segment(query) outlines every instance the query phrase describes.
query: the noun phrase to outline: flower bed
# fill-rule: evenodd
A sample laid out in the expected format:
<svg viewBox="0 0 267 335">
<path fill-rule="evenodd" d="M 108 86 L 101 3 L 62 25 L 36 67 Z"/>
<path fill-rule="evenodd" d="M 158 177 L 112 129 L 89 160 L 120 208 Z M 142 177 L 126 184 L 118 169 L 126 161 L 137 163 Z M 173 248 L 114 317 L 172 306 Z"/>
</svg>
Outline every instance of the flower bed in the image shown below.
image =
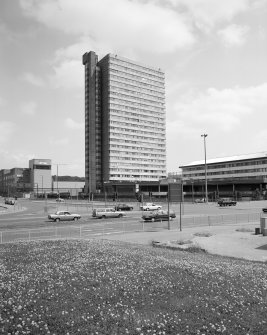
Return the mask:
<svg viewBox="0 0 267 335">
<path fill-rule="evenodd" d="M 133 334 L 267 334 L 267 297 L 266 264 L 225 258 L 206 254 L 177 252 L 144 246 L 123 243 L 94 240 L 90 241 L 64 241 L 45 241 L 29 243 L 19 243 L 0 246 L 0 334 Z"/>
</svg>

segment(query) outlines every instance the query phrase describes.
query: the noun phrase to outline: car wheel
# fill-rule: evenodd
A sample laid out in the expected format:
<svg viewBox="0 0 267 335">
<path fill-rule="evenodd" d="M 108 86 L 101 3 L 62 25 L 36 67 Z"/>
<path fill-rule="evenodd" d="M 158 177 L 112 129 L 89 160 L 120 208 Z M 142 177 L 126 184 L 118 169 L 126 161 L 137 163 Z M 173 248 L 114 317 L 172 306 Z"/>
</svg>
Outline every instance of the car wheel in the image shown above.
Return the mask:
<svg viewBox="0 0 267 335">
<path fill-rule="evenodd" d="M 171 217 L 169 217 L 169 220 L 172 221 L 174 219 Z"/>
<path fill-rule="evenodd" d="M 151 221 L 154 222 L 155 222 L 155 218 L 152 218 Z"/>
<path fill-rule="evenodd" d="M 78 220 L 78 217 L 74 217 L 73 220 L 76 221 Z"/>
<path fill-rule="evenodd" d="M 106 216 L 104 215 L 103 214 L 102 218 L 106 219 Z"/>
<path fill-rule="evenodd" d="M 120 218 L 124 215 L 121 214 L 119 214 L 118 217 Z"/>
<path fill-rule="evenodd" d="M 58 218 L 56 218 L 55 221 L 58 222 L 61 220 Z"/>
</svg>

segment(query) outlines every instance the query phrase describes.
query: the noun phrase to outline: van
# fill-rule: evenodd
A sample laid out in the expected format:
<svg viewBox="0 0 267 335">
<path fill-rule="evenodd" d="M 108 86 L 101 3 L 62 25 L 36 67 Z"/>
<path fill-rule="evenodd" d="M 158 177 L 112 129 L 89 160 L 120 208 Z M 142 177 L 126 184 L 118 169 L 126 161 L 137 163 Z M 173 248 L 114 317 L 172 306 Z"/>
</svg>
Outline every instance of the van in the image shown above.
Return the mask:
<svg viewBox="0 0 267 335">
<path fill-rule="evenodd" d="M 125 213 L 121 211 L 117 211 L 113 208 L 98 208 L 93 210 L 92 216 L 96 218 L 103 218 L 116 217 L 120 218 L 125 215 Z"/>
</svg>

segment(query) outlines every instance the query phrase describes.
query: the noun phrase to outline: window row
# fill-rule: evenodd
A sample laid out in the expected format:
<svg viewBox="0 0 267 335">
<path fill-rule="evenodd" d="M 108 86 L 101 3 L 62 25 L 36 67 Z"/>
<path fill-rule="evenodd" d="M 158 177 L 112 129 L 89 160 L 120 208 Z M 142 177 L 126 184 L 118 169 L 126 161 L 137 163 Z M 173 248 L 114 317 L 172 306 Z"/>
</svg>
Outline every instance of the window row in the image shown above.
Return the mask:
<svg viewBox="0 0 267 335">
<path fill-rule="evenodd" d="M 265 173 L 267 172 L 267 168 L 258 168 L 260 169 L 255 169 L 237 170 L 220 171 L 216 172 L 208 172 L 207 174 L 208 176 L 229 175 L 249 174 L 261 173 Z M 185 174 L 183 175 L 187 178 L 192 177 L 202 176 L 205 175 L 204 171 L 203 173 L 197 173 Z"/>
<path fill-rule="evenodd" d="M 221 164 L 217 164 L 207 165 L 207 169 L 219 169 L 235 167 L 250 166 L 259 165 L 263 165 L 267 164 L 267 159 L 262 159 L 264 160 L 251 161 L 239 162 L 227 163 Z M 203 165 L 195 167 L 187 167 L 183 168 L 185 172 L 186 171 L 190 171 L 201 170 L 203 169 Z"/>
<path fill-rule="evenodd" d="M 123 171 L 120 169 L 116 169 L 112 168 L 111 170 L 110 168 L 110 173 L 114 172 L 123 173 L 121 172 L 134 173 L 153 173 L 155 175 L 161 174 L 165 174 L 165 171 L 163 170 L 154 170 L 156 169 L 151 170 L 147 169 L 148 170 L 142 169 L 131 169 L 133 168 L 126 169 Z"/>
<path fill-rule="evenodd" d="M 165 133 L 163 132 L 154 132 L 151 130 L 149 131 L 146 127 L 145 131 L 143 131 L 139 129 L 133 129 L 132 127 L 130 128 L 129 125 L 127 125 L 129 128 L 121 127 L 115 126 L 117 127 L 111 126 L 110 125 L 110 130 L 115 132 L 112 133 L 114 134 L 121 135 L 124 137 L 132 137 L 136 138 L 135 134 L 136 135 L 148 135 L 140 138 L 149 138 L 157 140 L 165 140 Z M 142 129 L 144 129 L 143 126 Z"/>
<path fill-rule="evenodd" d="M 132 132 L 142 134 L 155 135 L 159 135 L 156 137 L 164 137 L 165 139 L 165 130 L 161 127 L 150 126 L 150 124 L 149 123 L 145 124 L 145 125 L 141 123 L 119 122 L 116 120 L 112 121 L 110 121 L 110 129 L 119 131 L 119 132 L 123 131 L 124 132 Z"/>
<path fill-rule="evenodd" d="M 136 113 L 128 112 L 115 109 L 110 109 L 110 115 L 114 117 L 111 119 L 119 123 L 119 120 L 122 120 L 122 115 L 123 117 L 123 121 L 126 121 L 135 122 L 137 123 L 132 123 L 133 126 L 138 126 L 139 123 L 141 127 L 145 125 L 156 126 L 157 130 L 160 131 L 165 131 L 165 117 L 160 123 L 159 121 L 155 122 L 155 118 L 152 116 L 150 116 L 150 119 L 146 117 L 146 119 L 142 119 L 143 115 Z"/>
<path fill-rule="evenodd" d="M 135 80 L 127 78 L 123 76 L 119 76 L 119 75 L 113 73 L 111 77 L 111 80 L 117 80 L 121 82 L 122 83 L 130 84 L 134 84 L 140 87 L 141 91 L 142 89 L 146 89 L 150 88 L 155 90 L 154 91 L 164 92 L 165 91 L 164 87 L 160 87 L 155 85 L 148 84 L 148 83 Z"/>
<path fill-rule="evenodd" d="M 110 83 L 110 87 L 113 89 L 120 88 L 122 93 L 123 92 L 129 93 L 132 92 L 140 92 L 142 95 L 150 97 L 154 99 L 161 100 L 165 100 L 165 95 L 164 91 L 153 90 L 145 88 L 139 86 L 141 85 L 128 84 L 120 82 L 122 81 L 115 80 L 112 78 L 109 83 Z"/>
<path fill-rule="evenodd" d="M 135 106 L 139 108 L 144 108 L 148 110 L 149 111 L 153 111 L 157 112 L 162 113 L 165 111 L 165 108 L 161 106 L 161 107 L 150 105 L 152 104 L 144 104 L 140 102 L 143 100 L 141 100 L 137 102 L 129 100 L 123 100 L 125 99 L 110 96 L 110 102 L 113 103 L 117 103 L 122 105 L 125 106 L 129 105 L 130 107 Z"/>
<path fill-rule="evenodd" d="M 131 93 L 129 92 L 126 93 L 128 94 L 124 94 L 119 91 L 111 90 L 114 88 L 111 88 L 110 95 L 118 97 L 122 99 L 130 99 L 130 101 L 135 100 L 133 101 L 137 101 L 137 103 L 144 102 L 147 104 L 152 105 L 154 104 L 154 107 L 163 108 L 165 108 L 165 104 L 163 100 L 164 99 L 152 99 L 151 96 L 149 100 L 146 95 L 142 94 L 141 93 L 132 91 Z"/>
<path fill-rule="evenodd" d="M 141 156 L 138 158 L 142 159 L 144 159 L 143 158 L 140 153 L 139 150 L 136 150 L 139 148 L 127 146 L 118 146 L 114 145 L 114 147 L 116 147 L 119 149 L 125 149 L 123 150 L 110 150 L 109 153 L 112 154 L 122 155 L 127 156 L 127 155 L 136 156 Z M 144 156 L 145 154 L 144 158 L 151 157 L 156 157 L 160 160 L 161 158 L 165 160 L 166 156 L 165 154 L 163 155 L 157 154 L 159 153 L 154 154 L 150 152 L 148 153 L 143 153 Z M 131 149 L 136 151 L 130 151 Z M 124 150 L 126 149 L 127 151 Z"/>
<path fill-rule="evenodd" d="M 165 139 L 154 138 L 141 136 L 133 135 L 130 138 L 128 135 L 124 135 L 119 133 L 112 133 L 111 131 L 110 136 L 110 143 L 114 141 L 117 142 L 124 141 L 124 143 L 131 143 L 136 144 L 142 146 L 151 146 L 151 150 L 154 147 L 165 147 Z"/>
<path fill-rule="evenodd" d="M 128 67 L 129 67 L 134 70 L 156 74 L 156 75 L 164 77 L 164 73 L 159 69 L 157 70 L 150 67 L 147 67 L 143 65 L 128 61 L 115 57 L 116 58 L 112 57 L 110 59 L 110 64 L 114 64 L 123 66 Z"/>
<path fill-rule="evenodd" d="M 153 117 L 154 120 L 165 121 L 165 116 L 164 111 L 161 113 L 156 112 L 147 110 L 145 109 L 138 109 L 138 108 L 121 105 L 119 105 L 111 103 L 110 105 L 110 109 L 118 109 L 116 110 L 120 113 L 124 111 L 132 111 L 139 112 L 134 115 L 142 116 L 144 118 L 149 118 Z"/>
<path fill-rule="evenodd" d="M 120 69 L 115 69 L 117 68 L 114 67 L 110 68 L 110 73 L 114 73 L 120 76 L 134 80 L 144 83 L 148 83 L 159 87 L 164 87 L 164 80 L 159 80 L 156 78 L 155 77 L 151 78 L 146 75 L 143 73 L 140 75 L 134 74 L 130 72 L 121 71 Z"/>
</svg>

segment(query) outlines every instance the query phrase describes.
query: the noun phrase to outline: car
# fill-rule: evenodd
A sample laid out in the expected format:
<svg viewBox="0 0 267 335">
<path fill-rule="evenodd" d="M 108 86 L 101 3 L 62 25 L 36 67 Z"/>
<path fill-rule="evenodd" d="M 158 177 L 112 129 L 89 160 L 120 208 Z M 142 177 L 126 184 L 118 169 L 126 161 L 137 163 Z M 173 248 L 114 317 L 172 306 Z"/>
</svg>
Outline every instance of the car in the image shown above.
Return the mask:
<svg viewBox="0 0 267 335">
<path fill-rule="evenodd" d="M 133 210 L 133 207 L 126 204 L 122 204 L 120 203 L 115 206 L 115 210 L 120 211 L 129 211 Z"/>
<path fill-rule="evenodd" d="M 56 201 L 57 202 L 65 202 L 65 200 L 61 198 L 57 198 Z"/>
<path fill-rule="evenodd" d="M 168 213 L 168 210 L 159 210 L 155 211 L 152 211 L 148 213 L 143 214 L 142 219 L 145 221 L 153 221 L 151 222 L 158 221 L 168 221 L 169 217 L 171 220 L 176 217 L 176 216 L 175 212 L 171 210 Z"/>
<path fill-rule="evenodd" d="M 205 198 L 200 198 L 198 199 L 197 200 L 196 198 L 195 203 L 205 203 L 205 201 L 206 203 Z"/>
<path fill-rule="evenodd" d="M 48 215 L 48 219 L 54 221 L 54 222 L 65 221 L 70 221 L 74 220 L 75 221 L 81 219 L 81 215 L 77 214 L 72 214 L 68 211 L 58 211 L 54 214 L 50 214 Z"/>
<path fill-rule="evenodd" d="M 265 213 L 267 213 L 267 207 L 263 208 L 262 207 L 262 211 Z"/>
<path fill-rule="evenodd" d="M 222 198 L 218 200 L 217 204 L 221 207 L 224 206 L 222 207 L 229 206 L 236 206 L 237 202 L 236 201 L 229 198 Z"/>
<path fill-rule="evenodd" d="M 125 214 L 124 212 L 115 210 L 115 208 L 98 208 L 93 210 L 92 216 L 96 218 L 111 218 L 115 217 L 120 218 L 124 216 L 125 216 Z"/>
<path fill-rule="evenodd" d="M 15 205 L 15 199 L 11 198 L 5 198 L 5 204 L 14 205 Z"/>
<path fill-rule="evenodd" d="M 154 204 L 155 203 L 147 203 L 141 206 L 140 207 L 141 210 L 145 211 L 149 211 L 158 210 L 162 208 L 162 206 Z"/>
</svg>

